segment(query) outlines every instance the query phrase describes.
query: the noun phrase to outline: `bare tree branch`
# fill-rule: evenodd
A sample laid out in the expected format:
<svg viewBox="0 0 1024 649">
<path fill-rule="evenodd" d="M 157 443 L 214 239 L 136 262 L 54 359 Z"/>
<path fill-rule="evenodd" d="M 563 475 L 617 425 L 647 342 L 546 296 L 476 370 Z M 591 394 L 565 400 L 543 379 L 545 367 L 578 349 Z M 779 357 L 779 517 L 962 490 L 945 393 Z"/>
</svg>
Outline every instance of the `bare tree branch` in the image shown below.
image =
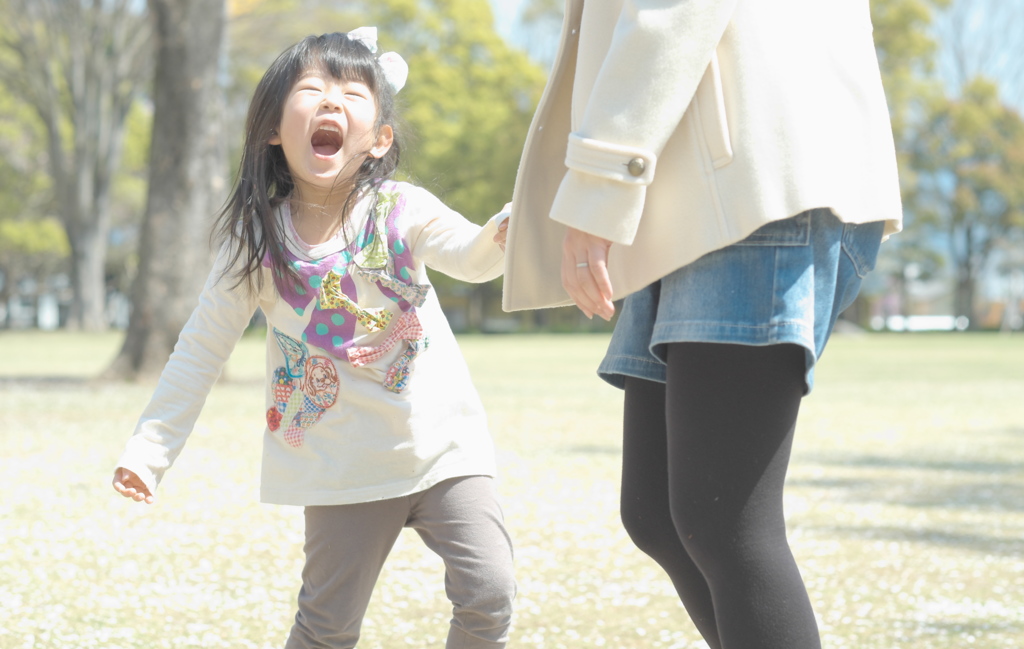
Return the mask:
<svg viewBox="0 0 1024 649">
<path fill-rule="evenodd" d="M 976 77 L 983 76 L 998 84 L 1003 101 L 1024 111 L 1024 37 L 1024 3 L 1001 0 L 957 0 L 940 17 L 937 23 L 937 32 L 943 47 L 939 57 L 939 70 L 950 88 L 957 92 Z"/>
</svg>

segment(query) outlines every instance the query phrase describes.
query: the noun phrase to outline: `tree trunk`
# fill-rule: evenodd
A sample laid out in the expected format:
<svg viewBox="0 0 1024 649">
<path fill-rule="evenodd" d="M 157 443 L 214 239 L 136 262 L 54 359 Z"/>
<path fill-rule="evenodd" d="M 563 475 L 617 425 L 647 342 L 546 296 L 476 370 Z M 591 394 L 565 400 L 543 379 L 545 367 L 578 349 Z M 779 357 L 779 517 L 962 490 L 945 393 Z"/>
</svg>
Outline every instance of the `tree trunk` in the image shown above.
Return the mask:
<svg viewBox="0 0 1024 649">
<path fill-rule="evenodd" d="M 73 296 L 69 318 L 69 328 L 90 331 L 101 331 L 107 328 L 104 263 L 107 247 L 106 243 L 109 227 L 93 222 L 73 228 L 73 236 L 69 236 L 71 251 L 71 273 Z"/>
<path fill-rule="evenodd" d="M 114 378 L 134 379 L 158 376 L 171 352 L 180 331 L 190 315 L 213 259 L 209 243 L 213 218 L 225 196 L 226 149 L 222 135 L 224 95 L 219 79 L 226 18 L 224 0 L 150 0 L 149 6 L 155 17 L 158 49 L 153 99 L 155 105 L 146 211 L 139 243 L 139 265 L 131 296 L 131 315 L 123 346 L 104 376 Z"/>
<path fill-rule="evenodd" d="M 10 266 L 0 265 L 0 313 L 3 317 L 0 317 L 0 330 L 6 330 L 10 328 L 10 298 L 13 292 L 11 288 L 13 279 Z"/>
<path fill-rule="evenodd" d="M 954 289 L 954 309 L 956 317 L 963 316 L 968 318 L 969 328 L 974 329 L 978 327 L 974 317 L 973 306 L 974 280 L 968 276 L 960 276 L 957 280 Z"/>
<path fill-rule="evenodd" d="M 981 328 L 981 324 L 977 315 L 975 300 L 978 279 L 981 275 L 985 261 L 988 257 L 991 249 L 991 240 L 980 237 L 974 225 L 969 223 L 962 226 L 961 238 L 963 249 L 953 256 L 955 274 L 954 297 L 954 315 L 958 317 L 963 316 L 968 318 L 968 330 L 976 330 Z"/>
</svg>

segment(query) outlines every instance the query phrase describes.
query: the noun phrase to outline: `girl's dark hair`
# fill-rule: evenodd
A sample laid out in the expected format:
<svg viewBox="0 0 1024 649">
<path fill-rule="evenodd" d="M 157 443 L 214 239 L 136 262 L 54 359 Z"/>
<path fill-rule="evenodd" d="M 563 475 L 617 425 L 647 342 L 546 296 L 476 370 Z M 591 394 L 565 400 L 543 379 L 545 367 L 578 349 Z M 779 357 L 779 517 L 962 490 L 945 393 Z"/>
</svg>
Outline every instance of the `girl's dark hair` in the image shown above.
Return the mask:
<svg viewBox="0 0 1024 649">
<path fill-rule="evenodd" d="M 332 33 L 319 36 L 308 36 L 282 53 L 267 70 L 254 92 L 247 115 L 242 153 L 235 188 L 217 218 L 215 236 L 230 243 L 231 255 L 227 268 L 237 268 L 234 287 L 244 283 L 251 293 L 262 289 L 261 265 L 268 254 L 275 273 L 294 275 L 294 270 L 284 257 L 285 234 L 283 224 L 275 215 L 276 208 L 292 193 L 294 184 L 281 146 L 269 144 L 269 140 L 279 126 L 285 103 L 294 84 L 308 72 L 318 72 L 340 81 L 359 81 L 367 85 L 377 104 L 376 132 L 386 124 L 396 130 L 393 142 L 387 153 L 379 158 L 367 156 L 356 173 L 353 186 L 343 205 L 343 219 L 347 219 L 354 200 L 363 192 L 375 192 L 384 181 L 395 173 L 399 163 L 400 151 L 394 95 L 374 54 L 361 42 L 351 39 L 345 33 Z"/>
</svg>

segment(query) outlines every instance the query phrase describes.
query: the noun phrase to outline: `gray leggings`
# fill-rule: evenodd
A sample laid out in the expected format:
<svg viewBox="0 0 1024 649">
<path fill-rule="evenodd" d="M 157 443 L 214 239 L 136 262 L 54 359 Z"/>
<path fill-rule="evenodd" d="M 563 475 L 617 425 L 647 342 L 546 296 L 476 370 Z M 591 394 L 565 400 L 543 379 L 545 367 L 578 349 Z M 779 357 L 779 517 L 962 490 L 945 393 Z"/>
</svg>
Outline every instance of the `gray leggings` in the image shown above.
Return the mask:
<svg viewBox="0 0 1024 649">
<path fill-rule="evenodd" d="M 285 649 L 349 649 L 356 646 L 363 617 L 380 571 L 403 527 L 415 529 L 428 547 L 443 559 L 445 567 L 445 590 L 453 605 L 453 614 L 446 649 L 499 649 L 507 642 L 516 587 L 513 575 L 512 549 L 491 477 L 473 476 L 446 480 L 424 491 L 395 499 L 350 505 L 305 507 L 306 557 L 296 617 Z"/>
</svg>

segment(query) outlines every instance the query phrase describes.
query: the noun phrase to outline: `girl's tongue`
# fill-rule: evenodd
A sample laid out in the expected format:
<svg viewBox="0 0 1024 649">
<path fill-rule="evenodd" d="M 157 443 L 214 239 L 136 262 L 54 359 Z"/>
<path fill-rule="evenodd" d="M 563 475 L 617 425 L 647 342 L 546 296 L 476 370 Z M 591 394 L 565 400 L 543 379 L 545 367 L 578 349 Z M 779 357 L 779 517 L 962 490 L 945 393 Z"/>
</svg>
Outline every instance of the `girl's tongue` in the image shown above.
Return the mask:
<svg viewBox="0 0 1024 649">
<path fill-rule="evenodd" d="M 337 153 L 340 149 L 343 143 L 343 139 L 340 133 L 330 127 L 318 129 L 313 135 L 311 139 L 311 144 L 314 151 L 317 155 L 325 156 L 329 157 Z"/>
</svg>

